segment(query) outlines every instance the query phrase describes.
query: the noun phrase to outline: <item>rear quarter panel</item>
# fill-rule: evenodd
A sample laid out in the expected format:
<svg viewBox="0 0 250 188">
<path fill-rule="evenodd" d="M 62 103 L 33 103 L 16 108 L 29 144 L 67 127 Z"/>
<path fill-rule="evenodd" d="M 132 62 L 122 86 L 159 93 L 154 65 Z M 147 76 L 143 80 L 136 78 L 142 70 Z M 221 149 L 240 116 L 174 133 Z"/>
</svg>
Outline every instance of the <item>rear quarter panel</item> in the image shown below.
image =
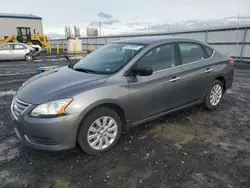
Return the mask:
<svg viewBox="0 0 250 188">
<path fill-rule="evenodd" d="M 219 78 L 217 77 L 222 77 L 224 78 L 226 83 L 225 88 L 226 89 L 230 88 L 232 86 L 234 73 L 233 67 L 231 63 L 230 64 L 228 60 L 230 57 L 228 56 L 215 51 L 213 58 L 211 60 L 211 67 L 213 70 L 212 74 L 214 79 Z"/>
</svg>

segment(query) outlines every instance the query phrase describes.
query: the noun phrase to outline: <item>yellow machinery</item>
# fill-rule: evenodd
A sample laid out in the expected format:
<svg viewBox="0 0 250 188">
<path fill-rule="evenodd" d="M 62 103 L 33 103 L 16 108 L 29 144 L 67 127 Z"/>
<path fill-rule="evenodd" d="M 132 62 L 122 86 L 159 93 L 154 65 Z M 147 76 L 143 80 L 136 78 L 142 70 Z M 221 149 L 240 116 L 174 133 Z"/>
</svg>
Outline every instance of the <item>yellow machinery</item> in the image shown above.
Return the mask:
<svg viewBox="0 0 250 188">
<path fill-rule="evenodd" d="M 32 46 L 36 49 L 36 47 L 42 49 L 42 48 L 46 48 L 49 44 L 49 43 L 46 36 L 44 36 L 38 33 L 37 32 L 36 34 L 34 29 L 34 34 L 31 34 L 31 31 L 29 27 L 17 27 L 17 35 L 10 36 L 6 36 L 3 38 L 1 39 L 0 37 L 0 44 L 11 42 L 18 42 L 25 43 Z"/>
</svg>

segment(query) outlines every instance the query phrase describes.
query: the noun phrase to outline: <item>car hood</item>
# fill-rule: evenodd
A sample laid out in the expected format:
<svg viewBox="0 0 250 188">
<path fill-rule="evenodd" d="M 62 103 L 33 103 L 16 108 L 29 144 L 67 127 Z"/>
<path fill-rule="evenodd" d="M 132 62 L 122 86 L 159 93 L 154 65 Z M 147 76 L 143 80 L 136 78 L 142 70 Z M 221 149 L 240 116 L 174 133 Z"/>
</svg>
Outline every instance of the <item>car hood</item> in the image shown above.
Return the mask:
<svg viewBox="0 0 250 188">
<path fill-rule="evenodd" d="M 72 97 L 79 93 L 92 88 L 105 82 L 108 76 L 109 75 L 92 74 L 76 71 L 67 67 L 63 67 L 56 70 L 54 70 L 37 75 L 27 80 L 17 92 L 17 97 L 22 100 L 29 103 L 34 104 L 40 104 L 51 101 L 61 99 Z"/>
</svg>

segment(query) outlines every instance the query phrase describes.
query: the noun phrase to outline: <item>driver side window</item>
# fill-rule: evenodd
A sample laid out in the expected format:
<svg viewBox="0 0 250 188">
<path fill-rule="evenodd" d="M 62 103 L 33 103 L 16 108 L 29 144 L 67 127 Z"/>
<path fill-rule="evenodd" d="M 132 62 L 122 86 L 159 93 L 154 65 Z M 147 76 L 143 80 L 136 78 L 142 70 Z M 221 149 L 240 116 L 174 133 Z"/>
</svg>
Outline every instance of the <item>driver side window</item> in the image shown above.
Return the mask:
<svg viewBox="0 0 250 188">
<path fill-rule="evenodd" d="M 170 68 L 176 66 L 175 48 L 173 43 L 169 44 L 166 44 L 155 47 L 146 53 L 138 62 L 136 67 L 149 67 L 153 69 L 153 72 Z"/>
</svg>

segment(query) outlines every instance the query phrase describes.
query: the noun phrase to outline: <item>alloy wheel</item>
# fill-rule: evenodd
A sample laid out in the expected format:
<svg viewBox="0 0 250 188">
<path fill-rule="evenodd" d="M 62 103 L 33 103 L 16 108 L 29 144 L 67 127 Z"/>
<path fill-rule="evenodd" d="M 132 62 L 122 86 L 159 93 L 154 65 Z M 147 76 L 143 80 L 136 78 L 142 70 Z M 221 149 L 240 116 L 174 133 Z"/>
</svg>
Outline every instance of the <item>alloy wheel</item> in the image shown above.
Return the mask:
<svg viewBox="0 0 250 188">
<path fill-rule="evenodd" d="M 116 122 L 112 117 L 108 116 L 104 116 L 95 120 L 90 127 L 88 131 L 87 136 L 88 143 L 90 146 L 92 148 L 96 150 L 102 150 L 108 147 L 113 143 L 117 136 L 118 130 L 118 126 Z"/>
<path fill-rule="evenodd" d="M 211 90 L 210 95 L 210 102 L 212 106 L 214 106 L 218 105 L 218 104 L 220 101 L 222 97 L 222 89 L 221 85 L 217 84 L 215 84 Z"/>
</svg>

